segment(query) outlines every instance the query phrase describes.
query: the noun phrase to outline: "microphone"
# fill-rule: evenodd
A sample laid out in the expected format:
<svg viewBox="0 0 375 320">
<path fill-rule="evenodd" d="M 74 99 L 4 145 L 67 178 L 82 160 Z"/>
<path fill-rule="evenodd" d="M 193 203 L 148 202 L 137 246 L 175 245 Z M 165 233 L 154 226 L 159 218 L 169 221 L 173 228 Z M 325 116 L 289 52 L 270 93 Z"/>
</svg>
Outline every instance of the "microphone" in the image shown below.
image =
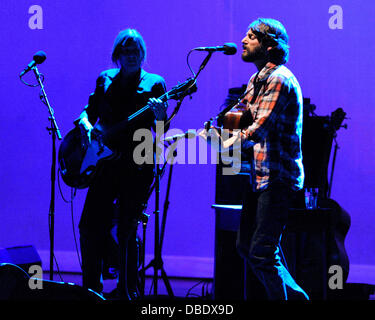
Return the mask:
<svg viewBox="0 0 375 320">
<path fill-rule="evenodd" d="M 38 51 L 33 57 L 33 59 L 28 65 L 20 74 L 19 76 L 21 77 L 34 68 L 37 64 L 41 64 L 42 63 L 46 60 L 46 56 L 45 52 L 41 51 Z"/>
<path fill-rule="evenodd" d="M 176 141 L 180 139 L 185 138 L 190 139 L 195 137 L 196 135 L 197 134 L 195 130 L 189 130 L 182 134 L 176 134 L 176 135 L 164 138 L 163 141 L 168 142 Z"/>
<path fill-rule="evenodd" d="M 225 44 L 221 46 L 211 47 L 199 47 L 194 49 L 194 50 L 199 51 L 206 51 L 211 52 L 222 51 L 224 54 L 229 55 L 233 55 L 237 52 L 237 48 L 236 44 L 232 43 L 225 43 Z"/>
</svg>

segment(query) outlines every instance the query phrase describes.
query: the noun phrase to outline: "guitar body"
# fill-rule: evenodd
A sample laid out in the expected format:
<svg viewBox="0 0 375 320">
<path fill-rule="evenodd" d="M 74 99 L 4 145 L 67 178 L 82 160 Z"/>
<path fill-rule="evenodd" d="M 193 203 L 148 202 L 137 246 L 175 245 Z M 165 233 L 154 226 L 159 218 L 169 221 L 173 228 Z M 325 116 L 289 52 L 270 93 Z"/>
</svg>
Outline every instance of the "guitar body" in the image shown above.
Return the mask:
<svg viewBox="0 0 375 320">
<path fill-rule="evenodd" d="M 79 189 L 87 188 L 94 177 L 100 163 L 106 160 L 114 159 L 117 155 L 117 154 L 102 143 L 100 134 L 98 134 L 99 130 L 95 127 L 92 133 L 92 139 L 90 145 L 87 141 L 87 138 L 83 136 L 80 129 L 77 127 L 68 132 L 68 133 L 64 138 L 59 148 L 58 157 L 58 163 L 62 179 L 68 186 Z"/>
<path fill-rule="evenodd" d="M 119 133 L 126 129 L 127 125 L 142 115 L 149 109 L 149 104 L 142 108 L 122 121 L 109 127 L 105 126 L 99 122 L 95 126 L 91 133 L 91 143 L 89 143 L 86 135 L 82 133 L 79 127 L 72 129 L 64 138 L 59 148 L 58 157 L 58 163 L 61 175 L 63 180 L 68 186 L 79 189 L 83 189 L 88 187 L 95 175 L 97 169 L 103 161 L 109 160 L 117 158 L 120 154 L 111 149 L 111 141 L 115 140 Z M 165 102 L 170 99 L 181 100 L 183 97 L 196 91 L 195 79 L 190 78 L 183 83 L 176 86 L 158 98 L 163 102 Z"/>
<path fill-rule="evenodd" d="M 349 258 L 345 246 L 345 240 L 348 232 L 351 225 L 351 218 L 348 212 L 345 211 L 335 200 L 331 199 L 321 200 L 323 206 L 328 208 L 332 208 L 333 210 L 331 219 L 330 230 L 329 234 L 327 238 L 328 244 L 328 260 L 327 264 L 330 266 L 334 265 L 338 265 L 342 267 L 343 273 L 343 279 L 345 283 L 347 279 L 349 274 Z"/>
</svg>

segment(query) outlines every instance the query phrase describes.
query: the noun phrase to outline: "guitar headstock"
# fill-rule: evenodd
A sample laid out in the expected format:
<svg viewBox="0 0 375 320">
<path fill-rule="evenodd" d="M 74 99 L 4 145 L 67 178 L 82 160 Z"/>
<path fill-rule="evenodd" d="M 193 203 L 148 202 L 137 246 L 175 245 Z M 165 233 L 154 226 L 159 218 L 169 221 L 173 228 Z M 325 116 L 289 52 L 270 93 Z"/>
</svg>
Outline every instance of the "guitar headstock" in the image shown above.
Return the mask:
<svg viewBox="0 0 375 320">
<path fill-rule="evenodd" d="M 341 107 L 332 112 L 331 115 L 331 123 L 334 130 L 335 131 L 339 130 L 339 128 L 344 127 L 346 126 L 342 126 L 342 122 L 346 119 L 346 114 Z"/>
</svg>

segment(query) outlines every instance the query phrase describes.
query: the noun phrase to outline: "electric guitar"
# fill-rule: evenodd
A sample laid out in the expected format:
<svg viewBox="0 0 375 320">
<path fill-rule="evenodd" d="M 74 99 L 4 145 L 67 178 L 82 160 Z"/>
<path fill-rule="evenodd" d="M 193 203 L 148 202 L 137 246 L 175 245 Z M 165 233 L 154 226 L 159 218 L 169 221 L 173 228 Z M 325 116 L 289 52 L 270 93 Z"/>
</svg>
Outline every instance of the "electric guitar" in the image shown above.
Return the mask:
<svg viewBox="0 0 375 320">
<path fill-rule="evenodd" d="M 66 185 L 78 189 L 82 189 L 87 188 L 95 175 L 99 166 L 103 161 L 115 159 L 119 157 L 120 153 L 110 147 L 107 142 L 118 133 L 126 129 L 128 125 L 143 114 L 149 109 L 148 104 L 122 121 L 108 128 L 104 127 L 102 123 L 97 123 L 91 132 L 91 142 L 88 141 L 87 134 L 78 126 L 69 131 L 60 144 L 58 154 L 58 163 L 61 176 Z M 189 95 L 197 90 L 194 79 L 190 78 L 183 83 L 174 87 L 169 91 L 158 98 L 164 102 L 172 99 L 177 100 L 181 100 L 184 96 Z"/>
</svg>

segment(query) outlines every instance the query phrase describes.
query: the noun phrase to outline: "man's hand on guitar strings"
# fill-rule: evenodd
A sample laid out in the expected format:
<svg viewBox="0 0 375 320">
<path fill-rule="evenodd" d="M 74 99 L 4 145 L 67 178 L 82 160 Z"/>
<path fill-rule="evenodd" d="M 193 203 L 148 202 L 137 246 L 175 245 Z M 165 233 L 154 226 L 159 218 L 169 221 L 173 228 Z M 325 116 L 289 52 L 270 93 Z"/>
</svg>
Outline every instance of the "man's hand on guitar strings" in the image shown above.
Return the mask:
<svg viewBox="0 0 375 320">
<path fill-rule="evenodd" d="M 241 147 L 241 134 L 240 130 L 233 130 L 221 129 L 219 133 L 218 128 L 211 126 L 209 130 L 205 129 L 199 131 L 198 135 L 205 140 L 219 152 L 225 152 L 232 148 L 232 149 L 236 149 Z"/>
</svg>

